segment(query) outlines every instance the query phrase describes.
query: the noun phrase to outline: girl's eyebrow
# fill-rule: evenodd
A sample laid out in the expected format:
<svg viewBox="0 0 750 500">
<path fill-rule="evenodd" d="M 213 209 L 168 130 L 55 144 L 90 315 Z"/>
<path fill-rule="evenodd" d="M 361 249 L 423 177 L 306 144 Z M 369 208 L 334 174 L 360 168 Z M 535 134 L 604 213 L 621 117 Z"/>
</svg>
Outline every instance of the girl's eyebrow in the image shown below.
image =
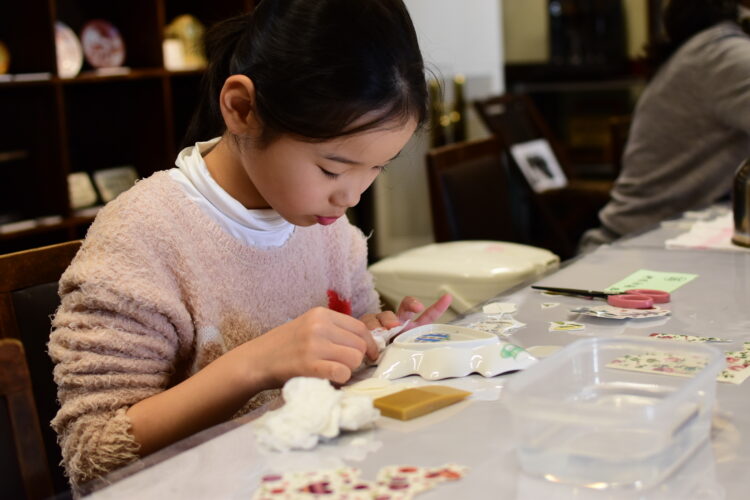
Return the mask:
<svg viewBox="0 0 750 500">
<path fill-rule="evenodd" d="M 326 154 L 322 157 L 328 160 L 346 164 L 351 165 L 362 165 L 361 162 L 344 157 L 334 154 Z M 386 164 L 400 156 L 401 152 L 400 150 L 396 155 L 386 162 Z"/>
</svg>

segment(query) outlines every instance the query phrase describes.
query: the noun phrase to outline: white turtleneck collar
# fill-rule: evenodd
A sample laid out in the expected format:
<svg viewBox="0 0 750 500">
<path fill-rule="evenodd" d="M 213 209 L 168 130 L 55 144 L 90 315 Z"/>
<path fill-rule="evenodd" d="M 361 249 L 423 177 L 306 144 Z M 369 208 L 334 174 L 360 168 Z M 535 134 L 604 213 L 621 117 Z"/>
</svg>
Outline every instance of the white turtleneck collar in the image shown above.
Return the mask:
<svg viewBox="0 0 750 500">
<path fill-rule="evenodd" d="M 181 185 L 188 196 L 195 202 L 213 219 L 235 238 L 249 245 L 261 247 L 278 247 L 283 245 L 293 233 L 295 226 L 284 219 L 274 209 L 247 209 L 238 201 L 233 198 L 211 177 L 203 157 L 222 139 L 218 137 L 206 142 L 198 142 L 194 146 L 183 149 L 179 154 L 175 163 L 178 168 L 169 170 L 171 177 Z"/>
</svg>

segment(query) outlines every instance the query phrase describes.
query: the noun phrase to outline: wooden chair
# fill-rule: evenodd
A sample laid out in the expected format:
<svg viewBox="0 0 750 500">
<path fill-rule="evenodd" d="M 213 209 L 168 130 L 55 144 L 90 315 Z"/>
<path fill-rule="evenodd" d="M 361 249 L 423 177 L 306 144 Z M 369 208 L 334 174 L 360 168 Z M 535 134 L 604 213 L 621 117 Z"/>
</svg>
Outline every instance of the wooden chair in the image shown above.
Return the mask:
<svg viewBox="0 0 750 500">
<path fill-rule="evenodd" d="M 530 205 L 529 210 L 532 215 L 526 229 L 531 244 L 549 249 L 565 260 L 575 254 L 578 240 L 585 230 L 598 225 L 598 211 L 607 203 L 613 182 L 578 178 L 570 167 L 566 154 L 529 97 L 523 94 L 508 94 L 474 101 L 474 106 L 484 124 L 497 139 L 508 154 L 509 164 L 515 173 L 516 183 L 510 188 L 524 191 L 524 202 Z M 567 178 L 567 186 L 538 193 L 534 191 L 510 152 L 514 145 L 537 139 L 546 139 L 556 159 Z"/>
<path fill-rule="evenodd" d="M 68 491 L 68 483 L 59 464 L 61 460 L 61 453 L 54 433 L 49 424 L 57 411 L 57 389 L 53 379 L 53 365 L 47 354 L 46 346 L 50 331 L 50 318 L 60 303 L 57 292 L 58 280 L 80 247 L 81 240 L 63 243 L 4 255 L 0 255 L 0 338 L 14 338 L 22 343 L 25 353 L 25 363 L 28 367 L 35 408 L 33 419 L 41 433 L 45 454 L 37 455 L 46 465 L 46 480 L 39 478 L 34 480 L 40 484 L 52 484 L 56 493 Z M 5 372 L 5 359 L 3 359 L 3 372 Z M 28 498 L 38 498 L 30 494 Z"/>
<path fill-rule="evenodd" d="M 437 242 L 461 240 L 486 240 L 519 241 L 508 192 L 508 172 L 507 159 L 498 141 L 491 137 L 487 139 L 455 143 L 430 150 L 427 154 L 427 163 L 430 199 L 434 233 Z"/>
<path fill-rule="evenodd" d="M 6 437 L 11 437 L 12 441 L 3 440 L 3 463 L 3 477 L 3 498 L 16 498 L 43 499 L 53 495 L 52 483 L 32 390 L 31 380 L 22 343 L 15 339 L 0 339 L 0 397 L 3 409 L 0 419 L 2 427 L 9 427 L 11 432 L 5 433 Z M 16 461 L 8 460 L 14 449 Z"/>
</svg>

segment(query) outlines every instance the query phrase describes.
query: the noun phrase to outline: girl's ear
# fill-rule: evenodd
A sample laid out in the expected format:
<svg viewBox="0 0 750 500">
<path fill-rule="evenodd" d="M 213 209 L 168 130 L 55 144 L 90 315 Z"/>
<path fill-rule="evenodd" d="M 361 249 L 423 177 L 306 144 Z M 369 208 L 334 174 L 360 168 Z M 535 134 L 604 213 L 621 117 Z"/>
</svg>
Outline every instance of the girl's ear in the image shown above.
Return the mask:
<svg viewBox="0 0 750 500">
<path fill-rule="evenodd" d="M 255 90 L 253 81 L 245 75 L 231 75 L 225 82 L 220 94 L 220 107 L 223 118 L 228 131 L 235 135 L 256 136 L 260 129 L 260 124 L 255 113 Z"/>
</svg>

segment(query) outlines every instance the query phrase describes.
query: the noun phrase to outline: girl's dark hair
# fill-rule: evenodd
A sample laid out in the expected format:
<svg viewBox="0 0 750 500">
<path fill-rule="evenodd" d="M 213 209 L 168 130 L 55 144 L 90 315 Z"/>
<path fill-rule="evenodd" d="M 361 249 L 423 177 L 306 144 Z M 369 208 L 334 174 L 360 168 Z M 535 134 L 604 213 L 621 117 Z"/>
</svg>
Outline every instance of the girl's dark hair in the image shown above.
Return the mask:
<svg viewBox="0 0 750 500">
<path fill-rule="evenodd" d="M 254 111 L 263 128 L 257 144 L 264 148 L 280 135 L 288 134 L 312 141 L 320 141 L 372 129 L 396 119 L 406 121 L 413 116 L 421 126 L 427 118 L 428 99 L 423 62 L 412 21 L 402 0 L 262 0 L 252 13 L 231 18 L 210 29 L 205 37 L 209 63 L 203 78 L 201 99 L 185 138 L 185 145 L 220 135 L 226 130 L 218 102 L 225 79 L 234 74 L 244 74 L 254 82 L 256 96 Z M 369 120 L 352 127 L 353 122 L 370 112 Z"/>
<path fill-rule="evenodd" d="M 670 0 L 662 15 L 663 33 L 661 38 L 650 44 L 647 48 L 647 61 L 650 75 L 655 74 L 658 69 L 680 46 L 697 33 L 720 22 L 728 20 L 737 20 L 738 14 L 738 0 Z"/>
</svg>

